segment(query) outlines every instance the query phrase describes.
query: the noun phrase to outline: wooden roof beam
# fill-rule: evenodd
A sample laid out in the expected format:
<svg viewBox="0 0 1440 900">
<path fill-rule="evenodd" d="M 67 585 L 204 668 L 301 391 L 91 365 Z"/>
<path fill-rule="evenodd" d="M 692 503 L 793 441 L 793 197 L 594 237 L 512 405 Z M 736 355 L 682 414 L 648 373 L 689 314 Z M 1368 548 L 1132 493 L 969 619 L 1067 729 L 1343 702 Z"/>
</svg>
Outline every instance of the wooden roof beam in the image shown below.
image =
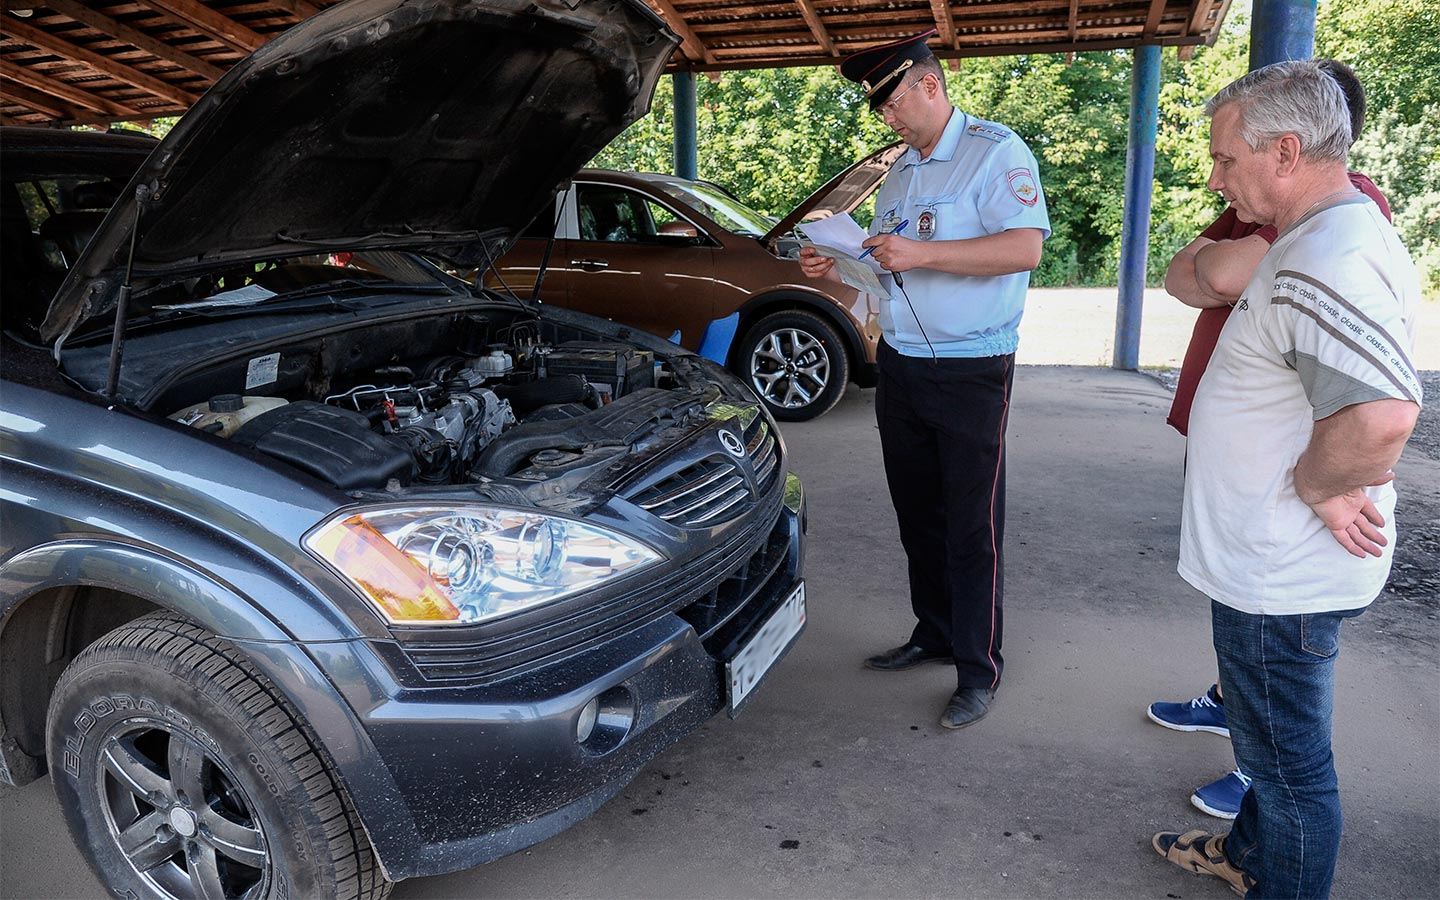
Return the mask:
<svg viewBox="0 0 1440 900">
<path fill-rule="evenodd" d="M 950 0 L 929 0 L 935 25 L 938 31 L 938 35 L 944 47 L 951 49 L 957 48 L 957 35 L 954 18 L 952 13 Z"/>
<path fill-rule="evenodd" d="M 314 15 L 321 11 L 321 7 L 306 0 L 268 0 L 272 5 L 282 9 L 298 19 L 302 20 Z"/>
<path fill-rule="evenodd" d="M 137 0 L 140 4 L 185 23 L 204 34 L 233 49 L 246 54 L 253 52 L 265 43 L 265 37 L 196 0 Z"/>
<path fill-rule="evenodd" d="M 828 56 L 836 55 L 835 47 L 812 0 L 794 0 L 823 53 Z"/>
<path fill-rule="evenodd" d="M 1068 25 L 1069 40 L 1073 42 L 1076 40 L 1078 32 L 1078 8 L 1079 0 L 1070 0 L 1067 19 Z"/>
<path fill-rule="evenodd" d="M 1143 36 L 1148 39 L 1156 36 L 1164 12 L 1167 5 L 1167 0 L 1151 0 L 1150 5 L 1143 32 Z"/>
<path fill-rule="evenodd" d="M 136 29 L 94 11 L 76 0 L 45 0 L 46 8 L 124 43 L 129 44 L 188 71 L 205 78 L 212 83 L 224 75 L 224 70 L 198 59 L 183 51 L 150 36 Z"/>
<path fill-rule="evenodd" d="M 27 107 L 34 112 L 59 120 L 72 118 L 80 114 L 76 108 L 65 102 L 50 95 L 12 84 L 2 84 L 0 88 L 0 99 Z"/>
<path fill-rule="evenodd" d="M 123 63 L 66 40 L 63 36 L 42 30 L 22 21 L 12 21 L 5 24 L 7 36 L 53 54 L 73 60 L 124 83 L 187 107 L 195 102 L 196 97 L 183 89 Z"/>
<path fill-rule="evenodd" d="M 701 62 L 712 66 L 716 61 L 711 52 L 690 27 L 684 18 L 668 0 L 647 0 L 648 4 L 663 18 L 668 26 L 682 38 L 681 52 L 693 62 Z"/>
<path fill-rule="evenodd" d="M 107 114 L 142 116 L 139 111 L 124 104 L 109 100 L 78 87 L 65 83 L 53 75 L 47 75 L 28 67 L 19 65 L 9 60 L 0 59 L 0 75 L 22 85 L 65 101 L 71 104 Z"/>
</svg>

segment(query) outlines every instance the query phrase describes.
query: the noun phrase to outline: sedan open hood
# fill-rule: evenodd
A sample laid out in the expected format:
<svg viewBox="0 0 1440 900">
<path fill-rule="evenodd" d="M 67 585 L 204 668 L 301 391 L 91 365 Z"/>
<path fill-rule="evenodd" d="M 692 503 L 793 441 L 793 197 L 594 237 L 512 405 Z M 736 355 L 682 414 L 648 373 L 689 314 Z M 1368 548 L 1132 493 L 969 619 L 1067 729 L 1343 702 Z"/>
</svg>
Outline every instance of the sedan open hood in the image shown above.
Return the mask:
<svg viewBox="0 0 1440 900">
<path fill-rule="evenodd" d="M 773 251 L 776 239 L 789 233 L 800 223 L 850 213 L 863 204 L 876 189 L 896 161 L 908 147 L 902 142 L 895 142 L 878 150 L 847 168 L 809 196 L 761 238 L 762 243 Z"/>
<path fill-rule="evenodd" d="M 46 340 L 65 337 L 83 322 L 114 309 L 134 234 L 134 278 L 138 291 L 147 282 L 293 255 L 376 248 L 422 250 L 473 267 L 500 253 L 577 169 L 647 110 L 657 79 L 678 40 L 641 0 L 349 0 L 296 25 L 236 65 L 200 99 L 153 152 L 67 277 L 41 329 Z"/>
</svg>

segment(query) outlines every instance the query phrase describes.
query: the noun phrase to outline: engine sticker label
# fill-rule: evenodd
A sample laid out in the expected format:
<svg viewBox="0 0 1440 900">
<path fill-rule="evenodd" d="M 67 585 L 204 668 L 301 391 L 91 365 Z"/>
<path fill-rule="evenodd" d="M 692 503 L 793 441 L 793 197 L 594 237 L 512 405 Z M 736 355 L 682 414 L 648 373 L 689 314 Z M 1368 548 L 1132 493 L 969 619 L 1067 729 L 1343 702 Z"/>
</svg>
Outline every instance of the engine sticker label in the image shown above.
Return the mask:
<svg viewBox="0 0 1440 900">
<path fill-rule="evenodd" d="M 261 386 L 275 383 L 278 379 L 278 366 L 280 358 L 280 353 L 276 353 L 251 359 L 248 366 L 245 386 L 246 390 Z"/>
</svg>

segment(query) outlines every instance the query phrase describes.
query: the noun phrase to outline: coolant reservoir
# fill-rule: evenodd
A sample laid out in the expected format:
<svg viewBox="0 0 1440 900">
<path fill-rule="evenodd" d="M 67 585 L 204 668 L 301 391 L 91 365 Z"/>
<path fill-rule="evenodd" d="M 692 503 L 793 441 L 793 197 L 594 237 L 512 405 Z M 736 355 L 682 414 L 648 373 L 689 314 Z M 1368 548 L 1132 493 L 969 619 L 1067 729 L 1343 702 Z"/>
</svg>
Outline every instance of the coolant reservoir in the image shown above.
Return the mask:
<svg viewBox="0 0 1440 900">
<path fill-rule="evenodd" d="M 242 396 L 237 394 L 223 394 L 212 397 L 209 401 L 191 406 L 172 414 L 169 418 L 186 425 L 227 438 L 248 421 L 263 413 L 287 404 L 283 398 Z"/>
</svg>

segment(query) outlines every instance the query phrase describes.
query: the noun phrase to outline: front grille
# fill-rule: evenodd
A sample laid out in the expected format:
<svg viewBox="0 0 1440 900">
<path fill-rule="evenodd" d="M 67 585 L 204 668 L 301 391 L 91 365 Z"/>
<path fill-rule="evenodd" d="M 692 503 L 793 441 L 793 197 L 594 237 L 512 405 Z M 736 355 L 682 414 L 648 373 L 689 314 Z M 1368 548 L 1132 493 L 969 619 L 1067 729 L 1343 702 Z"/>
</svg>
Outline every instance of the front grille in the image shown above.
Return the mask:
<svg viewBox="0 0 1440 900">
<path fill-rule="evenodd" d="M 773 483 L 776 474 L 779 456 L 777 442 L 764 417 L 758 417 L 746 433 L 746 451 L 754 472 L 758 490 L 763 494 Z"/>
<path fill-rule="evenodd" d="M 629 499 L 642 508 L 673 524 L 689 527 L 708 525 L 751 495 L 743 476 L 731 462 L 717 455 L 705 459 L 647 488 Z"/>
<path fill-rule="evenodd" d="M 757 416 L 745 433 L 745 453 L 754 474 L 753 489 L 739 469 L 735 458 L 715 454 L 628 495 L 626 499 L 669 523 L 682 527 L 707 527 L 723 521 L 727 512 L 738 513 L 744 501 L 768 492 L 777 476 L 779 455 L 777 441 L 764 417 Z"/>
</svg>

